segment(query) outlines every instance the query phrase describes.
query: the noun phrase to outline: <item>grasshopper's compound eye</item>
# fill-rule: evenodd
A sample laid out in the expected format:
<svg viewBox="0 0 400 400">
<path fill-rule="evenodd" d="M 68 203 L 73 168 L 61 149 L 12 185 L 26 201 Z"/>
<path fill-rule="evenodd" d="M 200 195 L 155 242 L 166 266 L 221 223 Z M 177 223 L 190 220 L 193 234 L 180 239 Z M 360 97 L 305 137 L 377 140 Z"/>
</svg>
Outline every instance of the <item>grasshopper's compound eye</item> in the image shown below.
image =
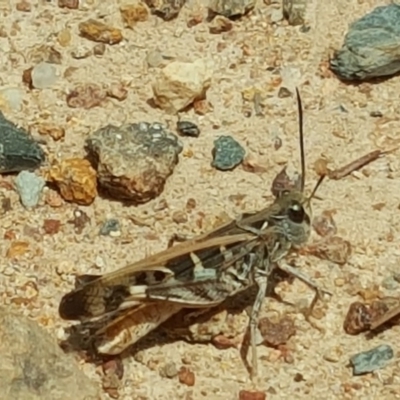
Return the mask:
<svg viewBox="0 0 400 400">
<path fill-rule="evenodd" d="M 297 223 L 301 223 L 305 220 L 306 216 L 306 214 L 303 206 L 298 202 L 294 202 L 289 206 L 288 215 L 289 218 L 292 222 Z"/>
</svg>

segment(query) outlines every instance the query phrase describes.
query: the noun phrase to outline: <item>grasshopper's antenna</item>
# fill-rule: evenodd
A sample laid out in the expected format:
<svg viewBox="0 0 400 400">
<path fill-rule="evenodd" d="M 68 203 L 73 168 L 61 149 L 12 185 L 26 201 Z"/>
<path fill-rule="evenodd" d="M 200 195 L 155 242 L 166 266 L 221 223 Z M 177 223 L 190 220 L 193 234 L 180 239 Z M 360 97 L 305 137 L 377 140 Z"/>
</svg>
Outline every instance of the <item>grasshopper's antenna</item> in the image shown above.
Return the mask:
<svg viewBox="0 0 400 400">
<path fill-rule="evenodd" d="M 301 192 L 305 191 L 304 190 L 305 184 L 305 168 L 306 170 L 305 161 L 304 141 L 303 126 L 303 110 L 302 103 L 300 95 L 298 88 L 296 88 L 296 93 L 298 106 L 299 122 L 299 135 L 300 147 L 301 169 Z M 321 175 L 316 184 L 311 194 L 308 199 L 308 201 L 311 201 L 321 183 L 322 183 L 326 175 Z"/>
<path fill-rule="evenodd" d="M 298 106 L 299 122 L 299 134 L 300 148 L 301 170 L 301 184 L 300 189 L 302 193 L 304 191 L 305 183 L 305 156 L 304 145 L 303 124 L 303 112 L 302 103 L 299 91 L 297 87 L 296 88 L 296 93 Z"/>
</svg>

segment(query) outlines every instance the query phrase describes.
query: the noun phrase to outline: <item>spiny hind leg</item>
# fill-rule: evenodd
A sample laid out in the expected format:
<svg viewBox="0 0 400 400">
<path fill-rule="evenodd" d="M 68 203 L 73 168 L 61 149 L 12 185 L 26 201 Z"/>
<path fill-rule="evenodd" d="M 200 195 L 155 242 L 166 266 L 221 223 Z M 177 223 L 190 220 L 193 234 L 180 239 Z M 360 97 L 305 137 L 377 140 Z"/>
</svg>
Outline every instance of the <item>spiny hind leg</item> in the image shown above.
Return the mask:
<svg viewBox="0 0 400 400">
<path fill-rule="evenodd" d="M 258 291 L 251 311 L 249 324 L 250 326 L 250 343 L 252 356 L 251 365 L 251 379 L 254 383 L 258 376 L 258 361 L 257 350 L 258 336 L 259 334 L 258 329 L 259 315 L 262 304 L 264 299 L 266 295 L 268 279 L 268 274 L 264 271 L 258 271 L 255 279 L 258 287 Z"/>
</svg>

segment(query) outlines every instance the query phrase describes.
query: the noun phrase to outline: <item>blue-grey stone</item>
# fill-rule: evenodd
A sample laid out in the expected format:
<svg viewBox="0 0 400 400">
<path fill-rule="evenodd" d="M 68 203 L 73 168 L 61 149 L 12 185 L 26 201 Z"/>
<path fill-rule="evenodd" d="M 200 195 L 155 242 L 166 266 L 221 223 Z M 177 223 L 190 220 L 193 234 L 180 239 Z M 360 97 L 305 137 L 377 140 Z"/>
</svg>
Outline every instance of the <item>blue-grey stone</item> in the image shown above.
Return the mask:
<svg viewBox="0 0 400 400">
<path fill-rule="evenodd" d="M 34 173 L 27 171 L 21 171 L 18 175 L 15 180 L 16 189 L 20 197 L 22 205 L 26 208 L 31 208 L 36 206 L 39 202 L 40 196 L 45 185 L 45 181 L 42 177 L 38 176 Z"/>
<path fill-rule="evenodd" d="M 380 345 L 368 351 L 359 353 L 351 357 L 350 361 L 353 366 L 353 375 L 359 375 L 375 371 L 375 370 L 380 369 L 386 366 L 389 360 L 391 360 L 394 356 L 393 350 L 390 346 L 386 345 Z"/>
<path fill-rule="evenodd" d="M 213 156 L 212 166 L 220 170 L 231 170 L 240 164 L 243 160 L 245 155 L 245 151 L 243 147 L 234 139 L 230 136 L 221 136 L 214 141 Z"/>
<path fill-rule="evenodd" d="M 345 37 L 344 43 L 342 47 L 330 62 L 331 69 L 340 77 L 347 80 L 367 80 L 372 78 L 388 76 L 398 73 L 400 70 L 400 5 L 395 4 L 391 4 L 386 6 L 377 7 L 370 13 L 353 23 Z"/>
</svg>

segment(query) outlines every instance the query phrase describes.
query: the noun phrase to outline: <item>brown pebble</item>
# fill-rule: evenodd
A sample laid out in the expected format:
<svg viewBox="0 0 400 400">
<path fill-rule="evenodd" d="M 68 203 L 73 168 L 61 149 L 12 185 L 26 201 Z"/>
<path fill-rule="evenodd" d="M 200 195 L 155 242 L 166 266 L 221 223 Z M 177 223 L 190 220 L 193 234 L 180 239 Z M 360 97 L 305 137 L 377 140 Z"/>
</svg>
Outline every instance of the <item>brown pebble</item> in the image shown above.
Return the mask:
<svg viewBox="0 0 400 400">
<path fill-rule="evenodd" d="M 59 188 L 61 196 L 66 200 L 75 203 L 83 205 L 87 205 L 91 204 L 97 195 L 97 179 L 96 172 L 92 167 L 88 160 L 76 158 L 62 160 L 58 165 L 53 166 L 48 173 L 48 179 L 55 184 Z"/>
<path fill-rule="evenodd" d="M 259 391 L 253 391 L 241 390 L 239 393 L 239 400 L 265 400 L 266 398 L 266 393 Z"/>
<path fill-rule="evenodd" d="M 344 331 L 348 334 L 352 335 L 356 335 L 360 333 L 368 330 L 371 322 L 371 314 L 369 308 L 364 304 L 360 302 L 355 302 L 350 305 L 343 324 Z"/>
<path fill-rule="evenodd" d="M 75 229 L 75 233 L 80 234 L 81 234 L 83 230 L 87 224 L 90 220 L 89 216 L 83 211 L 78 209 L 75 209 L 73 213 L 73 219 L 69 220 L 68 223 L 73 225 Z"/>
<path fill-rule="evenodd" d="M 65 130 L 64 128 L 52 123 L 42 123 L 37 127 L 39 134 L 48 136 L 52 137 L 55 141 L 57 141 L 65 137 Z"/>
<path fill-rule="evenodd" d="M 327 238 L 314 244 L 310 245 L 301 250 L 305 254 L 311 254 L 319 258 L 330 261 L 339 265 L 343 265 L 347 262 L 351 255 L 352 251 L 351 244 L 346 240 L 338 236 L 328 236 Z"/>
<path fill-rule="evenodd" d="M 210 33 L 215 34 L 219 34 L 230 31 L 233 27 L 233 25 L 232 21 L 227 18 L 223 16 L 220 15 L 215 17 L 212 21 L 209 26 L 209 29 Z"/>
<path fill-rule="evenodd" d="M 6 240 L 15 240 L 17 236 L 16 237 L 16 233 L 15 230 L 10 229 L 8 230 L 4 233 L 3 239 L 4 238 Z"/>
<path fill-rule="evenodd" d="M 165 377 L 171 379 L 178 375 L 179 372 L 175 363 L 173 362 L 167 362 L 160 371 L 160 376 Z"/>
<path fill-rule="evenodd" d="M 284 317 L 275 322 L 270 319 L 266 317 L 261 319 L 259 322 L 259 329 L 265 343 L 275 347 L 285 343 L 289 340 L 291 336 L 295 335 L 296 331 L 295 325 L 293 320 L 287 316 Z"/>
<path fill-rule="evenodd" d="M 58 0 L 58 7 L 63 8 L 74 9 L 78 9 L 79 7 L 79 0 Z"/>
<path fill-rule="evenodd" d="M 186 213 L 187 212 L 181 211 L 176 211 L 172 214 L 172 218 L 173 222 L 178 223 L 176 224 L 184 223 L 188 221 L 188 217 Z"/>
<path fill-rule="evenodd" d="M 194 209 L 196 208 L 196 200 L 193 198 L 189 198 L 186 203 L 186 210 L 189 212 Z"/>
<path fill-rule="evenodd" d="M 24 70 L 22 74 L 22 82 L 26 85 L 27 85 L 29 89 L 33 89 L 32 77 L 32 73 L 33 67 L 31 67 L 29 68 Z"/>
<path fill-rule="evenodd" d="M 45 233 L 51 235 L 55 234 L 59 232 L 61 226 L 61 222 L 59 220 L 51 219 L 45 219 L 43 224 L 43 228 Z"/>
<path fill-rule="evenodd" d="M 329 211 L 327 210 L 322 212 L 322 214 L 314 218 L 313 223 L 312 222 L 313 227 L 317 233 L 319 235 L 323 237 L 336 234 L 337 233 L 337 229 L 336 224 L 333 218 L 333 215 L 334 211 Z"/>
<path fill-rule="evenodd" d="M 208 101 L 204 99 L 205 100 L 195 100 L 193 103 L 193 108 L 196 114 L 201 115 L 205 115 L 207 114 L 213 110 L 213 108 L 212 104 Z"/>
<path fill-rule="evenodd" d="M 104 55 L 104 54 L 106 50 L 106 45 L 103 43 L 97 43 L 93 48 L 93 54 L 96 56 L 100 56 Z"/>
<path fill-rule="evenodd" d="M 149 16 L 149 10 L 142 2 L 138 2 L 134 4 L 127 4 L 120 7 L 120 11 L 122 19 L 126 27 L 131 28 L 135 26 L 137 22 L 142 22 L 147 20 Z"/>
<path fill-rule="evenodd" d="M 329 173 L 328 165 L 328 161 L 325 159 L 319 158 L 314 164 L 314 170 L 318 176 L 328 175 Z"/>
<path fill-rule="evenodd" d="M 46 192 L 44 200 L 46 204 L 53 208 L 57 208 L 61 207 L 64 203 L 64 201 L 58 192 L 50 189 Z"/>
<path fill-rule="evenodd" d="M 128 95 L 128 91 L 124 86 L 122 83 L 115 83 L 110 86 L 107 90 L 107 95 L 120 101 L 122 101 L 126 99 Z"/>
<path fill-rule="evenodd" d="M 17 11 L 26 12 L 30 12 L 32 8 L 30 3 L 28 2 L 30 1 L 22 0 L 16 4 L 16 9 Z"/>
<path fill-rule="evenodd" d="M 77 108 L 90 109 L 99 106 L 103 103 L 107 96 L 107 92 L 103 88 L 98 85 L 94 84 L 83 84 L 78 86 L 74 89 L 68 93 L 66 101 L 69 107 L 73 108 Z"/>
<path fill-rule="evenodd" d="M 102 385 L 103 389 L 111 398 L 115 399 L 119 398 L 119 389 L 121 385 L 121 381 L 123 377 L 124 370 L 122 360 L 119 358 L 114 358 L 107 361 L 102 364 L 102 370 L 103 374 L 102 379 Z"/>
<path fill-rule="evenodd" d="M 13 242 L 12 242 L 7 250 L 6 255 L 7 258 L 12 259 L 18 258 L 20 256 L 24 255 L 29 249 L 30 245 L 28 242 L 24 241 L 15 241 Z"/>
<path fill-rule="evenodd" d="M 93 19 L 89 19 L 89 20 L 79 23 L 79 31 L 82 36 L 90 40 L 97 42 L 101 42 L 112 45 L 121 42 L 123 39 L 122 33 L 120 29 L 114 28 L 102 22 Z"/>
<path fill-rule="evenodd" d="M 195 382 L 195 376 L 194 374 L 189 368 L 182 366 L 180 369 L 178 374 L 179 382 L 188 386 L 194 386 Z"/>
</svg>

